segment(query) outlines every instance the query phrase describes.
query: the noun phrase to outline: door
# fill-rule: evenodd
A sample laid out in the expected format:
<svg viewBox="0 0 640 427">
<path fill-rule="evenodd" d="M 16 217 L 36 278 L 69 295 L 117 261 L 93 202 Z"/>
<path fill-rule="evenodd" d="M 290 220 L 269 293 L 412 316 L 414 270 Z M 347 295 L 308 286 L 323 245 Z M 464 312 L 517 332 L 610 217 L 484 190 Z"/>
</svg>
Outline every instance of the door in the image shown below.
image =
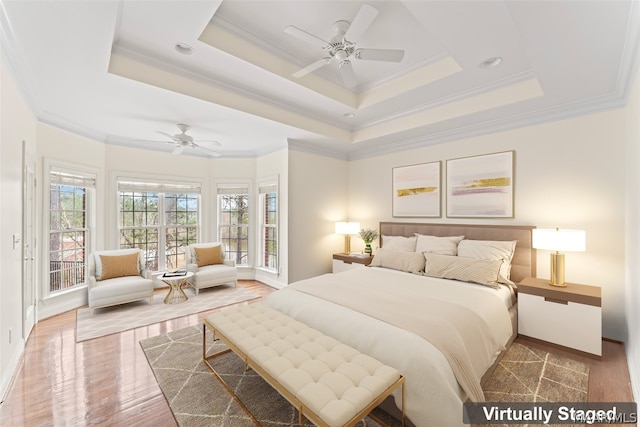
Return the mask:
<svg viewBox="0 0 640 427">
<path fill-rule="evenodd" d="M 24 151 L 24 141 L 23 143 L 23 223 L 22 227 L 23 231 L 22 247 L 23 261 L 23 281 L 22 285 L 23 293 L 23 336 L 25 343 L 36 321 L 37 298 L 36 285 L 36 265 L 35 261 L 36 247 L 35 224 L 35 195 L 36 189 L 35 162 L 29 158 Z"/>
</svg>

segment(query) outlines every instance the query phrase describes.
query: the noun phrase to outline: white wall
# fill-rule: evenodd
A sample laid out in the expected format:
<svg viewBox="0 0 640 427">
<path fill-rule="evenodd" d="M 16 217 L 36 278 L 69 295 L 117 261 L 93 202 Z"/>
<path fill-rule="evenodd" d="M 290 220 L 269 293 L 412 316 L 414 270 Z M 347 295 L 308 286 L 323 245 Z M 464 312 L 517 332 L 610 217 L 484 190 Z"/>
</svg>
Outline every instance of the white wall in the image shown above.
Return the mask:
<svg viewBox="0 0 640 427">
<path fill-rule="evenodd" d="M 13 235 L 22 236 L 22 176 L 23 140 L 26 148 L 25 152 L 30 156 L 35 157 L 36 122 L 21 94 L 15 80 L 3 61 L 0 61 L 0 85 L 2 92 L 0 107 L 0 192 L 0 350 L 0 398 L 4 395 L 20 359 L 26 339 L 23 335 L 22 306 L 22 251 L 21 242 L 14 248 Z"/>
<path fill-rule="evenodd" d="M 640 401 L 640 309 L 640 255 L 640 120 L 640 77 L 636 77 L 635 86 L 626 109 L 627 131 L 626 151 L 627 155 L 626 170 L 627 198 L 626 215 L 627 249 L 626 258 L 627 273 L 626 284 L 626 310 L 628 334 L 626 341 L 627 358 L 636 402 Z"/>
<path fill-rule="evenodd" d="M 542 228 L 559 227 L 587 230 L 587 252 L 566 254 L 566 281 L 602 286 L 603 302 L 603 332 L 606 337 L 622 340 L 626 338 L 625 309 L 625 141 L 625 111 L 621 109 L 572 119 L 512 130 L 394 154 L 382 157 L 352 161 L 349 165 L 349 211 L 351 218 L 370 225 L 382 220 L 393 220 L 391 206 L 391 167 L 511 150 L 515 150 L 515 219 L 476 219 L 472 220 L 439 218 L 432 222 L 514 224 L 533 225 Z M 538 277 L 549 278 L 549 252 L 538 251 Z M 422 219 L 399 219 L 408 222 Z"/>
<path fill-rule="evenodd" d="M 347 161 L 291 150 L 289 154 L 288 205 L 288 223 L 289 237 L 288 241 L 289 267 L 288 280 L 291 282 L 330 272 L 332 263 L 331 254 L 343 251 L 344 239 L 335 234 L 335 222 L 347 220 L 348 187 Z"/>
</svg>

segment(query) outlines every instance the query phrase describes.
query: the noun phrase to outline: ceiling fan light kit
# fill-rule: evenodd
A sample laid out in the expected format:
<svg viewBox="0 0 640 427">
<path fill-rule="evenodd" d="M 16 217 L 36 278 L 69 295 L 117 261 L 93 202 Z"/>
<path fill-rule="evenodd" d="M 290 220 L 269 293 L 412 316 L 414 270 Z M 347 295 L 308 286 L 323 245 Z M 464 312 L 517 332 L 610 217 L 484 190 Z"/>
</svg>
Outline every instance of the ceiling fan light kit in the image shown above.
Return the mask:
<svg viewBox="0 0 640 427">
<path fill-rule="evenodd" d="M 170 141 L 164 141 L 176 145 L 171 154 L 182 154 L 187 147 L 195 150 L 200 150 L 212 157 L 218 157 L 222 154 L 200 145 L 205 142 L 212 145 L 218 146 L 222 145 L 217 141 L 197 141 L 201 144 L 196 143 L 193 137 L 185 133 L 191 128 L 188 124 L 178 123 L 177 126 L 181 132 L 174 135 L 161 131 L 156 131 L 159 133 L 166 136 L 172 140 Z"/>
<path fill-rule="evenodd" d="M 363 3 L 352 23 L 344 20 L 336 21 L 332 26 L 332 35 L 330 43 L 312 34 L 293 26 L 286 27 L 284 32 L 310 44 L 321 48 L 327 52 L 329 56 L 316 61 L 292 74 L 294 78 L 300 78 L 321 68 L 336 59 L 343 80 L 346 86 L 351 88 L 357 85 L 357 80 L 350 59 L 396 62 L 401 62 L 404 57 L 404 51 L 392 49 L 370 49 L 356 48 L 356 42 L 350 41 L 359 39 L 370 26 L 378 14 L 378 10 L 367 4 Z"/>
</svg>

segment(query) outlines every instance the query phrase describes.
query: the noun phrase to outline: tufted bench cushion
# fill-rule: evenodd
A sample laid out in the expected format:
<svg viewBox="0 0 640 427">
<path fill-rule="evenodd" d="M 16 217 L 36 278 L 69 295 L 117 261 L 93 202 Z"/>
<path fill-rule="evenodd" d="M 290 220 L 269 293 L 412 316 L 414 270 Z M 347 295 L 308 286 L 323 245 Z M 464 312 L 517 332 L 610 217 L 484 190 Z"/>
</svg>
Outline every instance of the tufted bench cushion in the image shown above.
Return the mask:
<svg viewBox="0 0 640 427">
<path fill-rule="evenodd" d="M 353 425 L 362 418 L 404 382 L 404 377 L 396 370 L 284 314 L 261 303 L 255 303 L 235 309 L 214 313 L 205 318 L 203 328 L 209 328 L 216 338 L 220 338 L 251 367 L 276 389 L 305 416 L 317 425 L 338 426 Z M 207 356 L 203 347 L 205 361 L 216 355 Z"/>
</svg>

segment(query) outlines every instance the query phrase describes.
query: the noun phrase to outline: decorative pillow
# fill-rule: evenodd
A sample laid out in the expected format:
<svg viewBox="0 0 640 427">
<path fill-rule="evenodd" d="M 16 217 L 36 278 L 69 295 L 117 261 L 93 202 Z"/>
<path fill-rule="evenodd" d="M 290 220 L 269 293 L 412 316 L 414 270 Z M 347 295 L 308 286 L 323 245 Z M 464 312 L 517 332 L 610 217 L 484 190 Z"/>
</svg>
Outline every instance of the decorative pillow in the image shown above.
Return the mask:
<svg viewBox="0 0 640 427">
<path fill-rule="evenodd" d="M 222 264 L 223 262 L 221 254 L 221 248 L 220 244 L 215 246 L 205 247 L 194 247 L 196 262 L 199 267 L 210 265 Z"/>
<path fill-rule="evenodd" d="M 464 236 L 451 236 L 441 237 L 429 235 L 424 235 L 416 234 L 417 239 L 415 252 L 421 253 L 426 252 L 444 255 L 449 255 L 453 256 L 457 255 L 458 249 L 458 245 L 464 238 Z"/>
<path fill-rule="evenodd" d="M 458 246 L 458 256 L 490 260 L 501 260 L 503 261 L 500 273 L 500 283 L 513 284 L 510 280 L 511 261 L 512 261 L 517 241 L 497 241 L 473 240 L 463 239 Z"/>
<path fill-rule="evenodd" d="M 95 252 L 92 260 L 95 265 L 95 271 L 91 272 L 94 273 L 95 277 L 98 281 L 102 280 L 102 267 L 101 256 L 117 256 L 135 254 L 140 255 L 140 248 L 129 248 L 127 249 L 120 249 L 99 251 Z M 139 256 L 138 261 L 138 271 L 140 271 L 145 267 L 141 264 L 141 260 Z"/>
<path fill-rule="evenodd" d="M 140 274 L 138 267 L 138 261 L 139 253 L 130 253 L 132 254 L 114 256 L 104 255 L 99 255 L 102 266 L 102 273 L 99 280 L 105 280 L 113 278 L 131 276 L 136 276 Z"/>
<path fill-rule="evenodd" d="M 416 237 L 392 236 L 388 236 L 382 235 L 382 245 L 385 249 L 393 251 L 402 251 L 415 252 L 416 244 Z"/>
<path fill-rule="evenodd" d="M 424 269 L 425 263 L 425 259 L 423 255 L 415 252 L 401 251 L 394 251 L 382 248 L 379 248 L 370 264 L 371 267 L 383 267 L 407 272 L 420 274 Z"/>
<path fill-rule="evenodd" d="M 425 264 L 425 275 L 432 277 L 443 278 L 476 283 L 494 288 L 499 288 L 498 278 L 501 265 L 503 264 L 503 260 L 487 260 L 435 254 L 424 252 Z"/>
</svg>

